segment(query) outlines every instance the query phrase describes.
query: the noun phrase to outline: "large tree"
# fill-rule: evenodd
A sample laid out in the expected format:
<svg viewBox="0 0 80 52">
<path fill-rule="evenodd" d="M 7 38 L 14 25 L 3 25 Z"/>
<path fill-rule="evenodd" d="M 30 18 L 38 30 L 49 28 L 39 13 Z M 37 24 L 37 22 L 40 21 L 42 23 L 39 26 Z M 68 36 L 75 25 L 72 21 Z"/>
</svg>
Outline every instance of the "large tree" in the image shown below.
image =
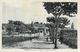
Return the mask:
<svg viewBox="0 0 80 52">
<path fill-rule="evenodd" d="M 47 17 L 47 21 L 49 22 L 53 22 L 53 25 L 49 25 L 54 28 L 56 27 L 55 24 L 56 24 L 56 20 L 58 20 L 58 28 L 66 28 L 64 27 L 70 24 L 69 22 L 71 21 L 67 18 L 65 17 L 60 17 L 57 19 L 54 17 Z"/>
<path fill-rule="evenodd" d="M 54 23 L 54 19 L 55 19 L 57 20 L 55 22 L 56 28 L 55 41 L 55 48 L 57 48 L 57 33 L 59 24 L 59 20 L 57 19 L 59 19 L 61 15 L 66 15 L 70 17 L 73 17 L 72 13 L 73 14 L 77 14 L 77 3 L 75 2 L 44 2 L 44 6 L 48 13 L 48 14 L 52 13 L 55 18 L 53 19 L 53 18 L 49 21 L 52 21 Z"/>
<path fill-rule="evenodd" d="M 77 14 L 77 3 L 75 2 L 44 2 L 44 6 L 48 13 L 48 14 L 51 13 L 55 16 L 56 15 L 63 15 L 61 14 L 65 15 L 72 16 L 71 14 Z"/>
</svg>

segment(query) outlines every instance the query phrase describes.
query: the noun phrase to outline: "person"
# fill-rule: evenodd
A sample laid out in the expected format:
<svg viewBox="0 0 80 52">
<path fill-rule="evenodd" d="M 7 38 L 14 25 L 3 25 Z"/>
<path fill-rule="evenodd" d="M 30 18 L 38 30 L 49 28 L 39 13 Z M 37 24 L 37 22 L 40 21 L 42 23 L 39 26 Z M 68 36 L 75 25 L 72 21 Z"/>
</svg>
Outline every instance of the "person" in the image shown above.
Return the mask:
<svg viewBox="0 0 80 52">
<path fill-rule="evenodd" d="M 48 37 L 46 37 L 46 41 L 48 41 Z"/>
<path fill-rule="evenodd" d="M 63 38 L 64 37 L 60 36 L 61 45 L 63 42 Z"/>
</svg>

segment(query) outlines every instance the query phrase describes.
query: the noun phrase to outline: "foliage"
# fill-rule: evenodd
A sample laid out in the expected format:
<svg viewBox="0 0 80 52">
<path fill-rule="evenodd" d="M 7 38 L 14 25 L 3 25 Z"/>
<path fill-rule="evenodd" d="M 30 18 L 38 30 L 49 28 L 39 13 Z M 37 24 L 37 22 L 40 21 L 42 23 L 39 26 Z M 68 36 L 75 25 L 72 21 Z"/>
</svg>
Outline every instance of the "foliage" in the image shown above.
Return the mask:
<svg viewBox="0 0 80 52">
<path fill-rule="evenodd" d="M 58 20 L 58 23 L 60 28 L 64 27 L 69 24 L 70 20 L 66 19 L 68 18 L 62 17 L 61 17 L 57 19 L 55 17 L 48 17 L 47 20 L 49 22 L 53 22 L 54 26 L 56 22 L 56 20 Z"/>
<path fill-rule="evenodd" d="M 35 22 L 34 24 L 39 24 L 39 22 Z"/>
<path fill-rule="evenodd" d="M 28 30 L 27 26 L 21 21 L 15 21 L 9 20 L 9 21 L 7 29 L 8 33 L 10 34 L 14 32 L 23 33 L 27 31 L 25 30 Z"/>
<path fill-rule="evenodd" d="M 58 12 L 59 13 L 59 15 L 63 14 L 63 15 L 68 15 L 68 16 L 71 16 L 71 14 L 76 14 L 77 13 L 77 2 L 54 2 L 54 3 L 53 2 L 44 2 L 44 7 L 45 7 L 45 9 L 47 10 L 48 13 L 52 13 L 53 15 L 55 15 L 55 12 Z M 59 12 L 60 12 L 60 13 Z"/>
<path fill-rule="evenodd" d="M 71 20 L 66 19 L 68 18 L 59 17 L 62 15 L 66 15 L 70 17 L 72 17 L 74 16 L 70 14 L 77 14 L 77 2 L 44 2 L 44 6 L 48 13 L 48 14 L 51 13 L 55 16 L 54 17 L 50 17 L 50 19 L 48 16 L 47 21 L 50 22 L 54 22 L 52 23 L 59 26 L 57 27 L 63 28 L 61 27 L 65 27 L 65 25 L 68 25 L 70 21 Z M 58 25 L 57 23 L 58 20 Z"/>
</svg>

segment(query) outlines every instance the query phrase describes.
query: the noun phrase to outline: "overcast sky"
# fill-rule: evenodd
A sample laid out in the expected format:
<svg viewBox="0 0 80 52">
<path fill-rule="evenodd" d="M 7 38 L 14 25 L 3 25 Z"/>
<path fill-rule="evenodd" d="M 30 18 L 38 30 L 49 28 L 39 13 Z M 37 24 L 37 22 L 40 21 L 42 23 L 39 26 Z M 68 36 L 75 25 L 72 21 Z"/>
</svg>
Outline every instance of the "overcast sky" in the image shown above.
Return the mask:
<svg viewBox="0 0 80 52">
<path fill-rule="evenodd" d="M 43 5 L 44 0 L 3 0 L 2 7 L 2 18 L 3 16 L 2 21 L 3 23 L 7 23 L 9 19 L 10 20 L 17 20 L 21 21 L 25 23 L 31 23 L 32 21 L 35 22 L 36 21 L 46 23 L 47 21 L 46 22 L 46 17 L 52 16 L 52 14 L 48 14 L 44 8 Z M 72 19 L 71 22 L 75 19 L 74 17 L 72 18 L 67 17 L 69 16 L 64 16 L 70 19 Z"/>
<path fill-rule="evenodd" d="M 48 15 L 46 11 L 43 6 L 43 3 L 40 1 L 34 0 L 36 1 L 30 0 L 32 1 L 24 0 L 11 0 L 7 1 L 5 0 L 3 3 L 3 20 L 4 24 L 6 22 L 8 22 L 8 20 L 20 20 L 26 23 L 31 23 L 31 21 L 37 21 L 42 22 L 46 22 L 46 18 Z"/>
</svg>

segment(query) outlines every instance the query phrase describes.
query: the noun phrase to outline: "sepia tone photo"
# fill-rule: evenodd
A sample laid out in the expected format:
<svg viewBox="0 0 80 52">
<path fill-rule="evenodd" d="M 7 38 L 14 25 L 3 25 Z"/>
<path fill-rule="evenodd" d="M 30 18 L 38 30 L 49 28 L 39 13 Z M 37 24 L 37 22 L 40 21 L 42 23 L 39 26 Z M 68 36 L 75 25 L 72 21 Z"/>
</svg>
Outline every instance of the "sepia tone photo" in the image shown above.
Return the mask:
<svg viewBox="0 0 80 52">
<path fill-rule="evenodd" d="M 33 3 L 35 2 L 31 3 L 33 6 L 24 5 L 26 6 L 22 8 L 9 5 L 8 3 L 4 2 L 2 5 L 2 18 L 3 16 L 2 21 L 2 48 L 5 49 L 14 49 L 12 48 L 17 49 L 77 49 L 77 34 L 78 36 L 77 31 L 77 29 L 75 27 L 75 22 L 74 22 L 76 18 L 77 12 L 77 2 L 47 2 Z"/>
</svg>

